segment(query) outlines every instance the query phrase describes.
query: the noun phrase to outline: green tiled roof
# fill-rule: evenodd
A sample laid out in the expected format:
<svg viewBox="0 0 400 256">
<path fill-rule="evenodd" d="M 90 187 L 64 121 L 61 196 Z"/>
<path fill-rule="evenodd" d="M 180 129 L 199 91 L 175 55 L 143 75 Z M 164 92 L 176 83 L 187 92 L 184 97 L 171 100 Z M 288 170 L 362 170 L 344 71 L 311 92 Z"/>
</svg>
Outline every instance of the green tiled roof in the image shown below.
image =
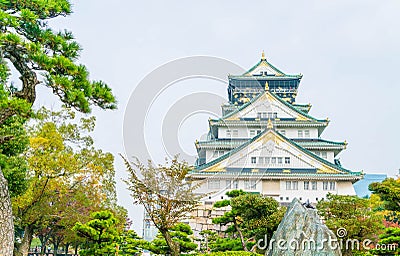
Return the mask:
<svg viewBox="0 0 400 256">
<path fill-rule="evenodd" d="M 249 78 L 248 74 L 250 73 L 263 63 L 270 67 L 278 73 L 279 73 L 283 76 L 276 76 L 279 77 L 288 77 L 301 78 L 302 76 L 301 74 L 297 75 L 290 75 L 286 74 L 267 61 L 265 58 L 262 58 L 261 60 L 246 72 L 242 75 L 236 76 L 229 76 L 232 77 L 236 77 L 234 78 L 240 77 L 244 77 Z"/>
<path fill-rule="evenodd" d="M 325 127 L 329 124 L 327 120 L 318 120 L 316 119 L 312 121 L 302 120 L 288 120 L 276 119 L 274 120 L 273 121 L 275 126 L 280 127 L 320 127 L 320 126 Z M 262 119 L 264 120 L 230 120 L 214 119 L 210 119 L 209 121 L 211 126 L 257 126 L 266 127 L 268 120 Z"/>
<path fill-rule="evenodd" d="M 342 149 L 346 146 L 346 142 L 337 142 L 320 139 L 291 139 L 301 146 L 307 149 Z M 248 141 L 250 139 L 218 139 L 214 140 L 202 141 L 197 142 L 200 147 L 205 147 L 203 146 L 214 148 L 220 147 L 227 148 L 234 148 Z"/>
<path fill-rule="evenodd" d="M 293 108 L 294 107 L 299 110 L 303 112 L 308 114 L 311 108 L 311 105 L 309 104 L 293 104 Z"/>
<path fill-rule="evenodd" d="M 266 177 L 264 176 L 273 177 L 281 177 L 285 178 L 294 177 L 302 177 L 306 178 L 311 177 L 315 178 L 318 177 L 322 178 L 327 177 L 331 177 L 333 176 L 338 178 L 342 178 L 359 179 L 363 176 L 361 172 L 338 173 L 287 173 L 265 172 L 242 172 L 244 173 L 240 173 L 240 176 L 251 176 L 249 177 L 259 176 Z M 237 176 L 238 174 L 237 172 L 202 172 L 192 171 L 189 173 L 195 176 L 209 176 L 222 175 L 227 176 L 231 175 L 233 176 Z"/>
<path fill-rule="evenodd" d="M 302 115 L 310 119 L 317 121 L 320 121 L 304 112 L 299 110 L 293 105 L 280 98 L 280 97 L 269 91 L 264 91 L 264 92 L 259 94 L 248 102 L 240 106 L 240 107 L 224 116 L 219 119 L 225 119 L 239 112 L 247 107 L 252 104 L 263 95 L 266 93 L 270 93 L 272 97 L 273 97 L 283 104 L 301 115 Z"/>
<path fill-rule="evenodd" d="M 275 135 L 281 137 L 286 141 L 294 146 L 304 153 L 325 164 L 331 167 L 332 168 L 339 170 L 346 173 L 357 175 L 360 173 L 356 172 L 352 172 L 340 166 L 334 164 L 320 157 L 308 150 L 304 148 L 295 142 L 291 140 L 279 133 L 274 131 Z M 227 153 L 216 159 L 207 163 L 202 165 L 195 168 L 195 171 L 200 171 L 211 166 L 220 162 L 239 151 L 249 145 L 270 130 L 265 129 L 265 130 L 251 139 L 241 145 L 240 146 L 233 149 Z"/>
</svg>

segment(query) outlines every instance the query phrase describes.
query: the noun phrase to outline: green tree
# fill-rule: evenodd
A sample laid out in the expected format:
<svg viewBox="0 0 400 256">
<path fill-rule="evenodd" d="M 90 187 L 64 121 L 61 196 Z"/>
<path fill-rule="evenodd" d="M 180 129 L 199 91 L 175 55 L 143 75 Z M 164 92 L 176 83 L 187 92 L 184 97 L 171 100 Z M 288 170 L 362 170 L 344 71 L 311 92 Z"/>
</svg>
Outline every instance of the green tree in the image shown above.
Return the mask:
<svg viewBox="0 0 400 256">
<path fill-rule="evenodd" d="M 361 198 L 354 196 L 349 196 L 328 194 L 326 200 L 319 201 L 317 205 L 318 214 L 325 220 L 327 227 L 335 232 L 341 228 L 346 228 L 346 235 L 345 239 L 355 239 L 361 242 L 365 239 L 369 239 L 373 241 L 376 241 L 380 231 L 383 227 L 382 221 L 383 217 L 371 208 L 371 203 L 369 199 Z M 345 254 L 351 254 L 352 247 L 345 250 Z"/>
<path fill-rule="evenodd" d="M 73 229 L 80 237 L 85 238 L 87 242 L 85 248 L 80 251 L 80 255 L 99 256 L 110 255 L 115 255 L 116 251 L 118 247 L 118 242 L 120 239 L 118 231 L 116 227 L 118 221 L 110 211 L 100 211 L 92 213 L 92 219 L 84 224 L 77 222 Z"/>
<path fill-rule="evenodd" d="M 179 252 L 184 253 L 193 251 L 197 248 L 197 244 L 193 242 L 189 236 L 194 234 L 189 225 L 183 223 L 179 223 L 172 227 L 169 231 L 172 239 L 179 247 Z M 149 250 L 157 254 L 170 254 L 171 250 L 162 234 L 159 233 L 156 238 L 150 243 Z"/>
<path fill-rule="evenodd" d="M 400 255 L 400 179 L 396 180 L 392 178 L 388 178 L 381 182 L 373 183 L 369 185 L 369 189 L 373 192 L 373 195 L 378 195 L 384 202 L 383 206 L 386 211 L 385 214 L 385 221 L 386 227 L 383 234 L 379 235 L 379 243 L 382 244 L 393 246 L 393 247 L 387 250 L 373 250 L 374 254 L 379 255 Z"/>
<path fill-rule="evenodd" d="M 17 247 L 16 255 L 25 255 L 29 249 L 33 234 L 37 232 L 41 238 L 43 249 L 46 245 L 51 237 L 56 250 L 59 245 L 77 220 L 85 220 L 91 211 L 95 211 L 112 206 L 109 202 L 115 201 L 115 191 L 113 157 L 110 153 L 106 153 L 94 148 L 90 133 L 94 128 L 95 118 L 83 118 L 79 121 L 73 123 L 74 112 L 69 110 L 54 112 L 42 109 L 37 113 L 39 117 L 29 129 L 30 143 L 27 153 L 27 160 L 29 168 L 29 186 L 25 193 L 13 199 L 13 205 L 16 224 L 24 230 L 22 241 Z"/>
<path fill-rule="evenodd" d="M 19 134 L 7 129 L 14 124 L 20 127 L 30 116 L 30 109 L 36 98 L 36 86 L 45 85 L 67 105 L 85 113 L 90 112 L 90 105 L 96 105 L 104 109 L 116 109 L 115 99 L 107 85 L 100 81 L 90 81 L 88 69 L 83 65 L 78 63 L 78 59 L 81 48 L 69 31 L 54 32 L 48 25 L 50 19 L 71 14 L 71 3 L 67 0 L 34 0 L 30 1 L 22 0 L 5 0 L 0 2 L 0 81 L 1 85 L 0 92 L 0 145 L 8 143 L 12 140 L 18 141 L 23 134 Z M 3 172 L 0 172 L 0 229 L 0 255 L 11 256 L 14 245 L 14 229 L 9 189 L 6 180 L 11 185 L 24 185 L 23 164 L 14 158 L 14 164 L 0 158 L 1 164 L 8 179 L 4 178 Z M 19 76 L 19 84 L 14 84 L 9 81 L 11 73 L 11 67 L 17 71 L 15 75 Z M 9 156 L 17 156 L 21 153 L 16 148 L 8 152 Z M 24 149 L 24 141 L 14 144 Z M 15 172 L 11 169 L 19 170 Z"/>
<path fill-rule="evenodd" d="M 268 197 L 264 197 L 258 194 L 247 193 L 241 190 L 233 190 L 226 193 L 226 194 L 230 199 L 218 201 L 213 206 L 217 208 L 226 207 L 230 207 L 230 209 L 223 214 L 225 215 L 213 219 L 213 223 L 217 224 L 228 225 L 227 232 L 237 232 L 243 251 L 249 251 L 250 246 L 254 245 L 256 240 L 260 239 L 264 239 L 266 235 L 270 238 L 282 219 L 284 214 L 284 208 L 280 207 L 278 202 L 272 198 Z M 227 240 L 226 243 L 233 246 L 236 244 L 231 241 Z M 230 250 L 234 250 L 227 247 L 225 247 Z"/>
<path fill-rule="evenodd" d="M 119 250 L 118 254 L 121 255 L 127 256 L 134 255 L 143 251 L 143 249 L 148 249 L 150 246 L 148 241 L 144 240 L 140 237 L 138 236 L 134 230 L 125 230 L 120 234 Z"/>
<path fill-rule="evenodd" d="M 180 161 L 176 155 L 171 161 L 167 161 L 165 165 L 160 165 L 156 166 L 149 160 L 147 166 L 143 165 L 137 158 L 134 162 L 130 162 L 124 158 L 129 176 L 126 182 L 133 198 L 135 204 L 142 204 L 155 226 L 160 232 L 164 238 L 173 256 L 180 256 L 180 248 L 178 243 L 171 238 L 170 230 L 175 226 L 191 212 L 196 208 L 201 197 L 194 192 L 201 184 L 194 185 L 185 178 L 191 168 L 186 161 Z"/>
</svg>

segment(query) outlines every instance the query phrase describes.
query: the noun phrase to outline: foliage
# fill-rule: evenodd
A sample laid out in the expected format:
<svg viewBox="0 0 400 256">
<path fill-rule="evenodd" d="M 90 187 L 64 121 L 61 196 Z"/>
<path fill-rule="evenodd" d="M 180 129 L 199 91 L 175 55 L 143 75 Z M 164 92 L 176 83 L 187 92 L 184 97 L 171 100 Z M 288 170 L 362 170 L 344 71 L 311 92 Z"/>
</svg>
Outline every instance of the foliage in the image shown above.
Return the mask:
<svg viewBox="0 0 400 256">
<path fill-rule="evenodd" d="M 395 179 L 390 178 L 386 179 L 380 183 L 378 182 L 370 184 L 369 188 L 374 194 L 372 195 L 378 195 L 384 202 L 384 208 L 388 211 L 385 214 L 385 219 L 384 223 L 386 227 L 383 234 L 378 237 L 380 238 L 379 243 L 381 245 L 386 245 L 388 249 L 386 250 L 373 250 L 374 254 L 379 255 L 396 255 L 400 254 L 400 200 L 400 179 L 395 180 Z"/>
<path fill-rule="evenodd" d="M 149 242 L 142 239 L 138 236 L 134 230 L 124 230 L 120 236 L 119 243 L 119 248 L 118 255 L 126 255 L 126 256 L 130 255 L 134 255 L 143 251 L 143 249 L 149 248 Z"/>
<path fill-rule="evenodd" d="M 80 251 L 80 255 L 88 255 L 92 256 L 103 255 L 115 255 L 117 248 L 117 243 L 119 239 L 119 235 L 116 226 L 117 220 L 110 211 L 100 211 L 99 212 L 95 212 L 91 215 L 92 219 L 85 224 L 77 222 L 73 228 L 74 231 L 77 232 L 78 236 L 85 238 L 87 242 L 85 248 Z"/>
<path fill-rule="evenodd" d="M 129 177 L 125 182 L 128 186 L 135 204 L 142 204 L 151 220 L 164 237 L 168 247 L 170 248 L 172 255 L 179 255 L 179 246 L 171 237 L 170 230 L 176 226 L 186 215 L 195 209 L 201 196 L 194 194 L 199 185 L 193 185 L 190 181 L 186 180 L 186 176 L 191 169 L 187 162 L 179 160 L 177 155 L 170 162 L 166 161 L 165 165 L 160 165 L 156 166 L 149 160 L 147 166 L 143 164 L 136 158 L 134 162 L 130 162 L 124 158 Z"/>
<path fill-rule="evenodd" d="M 254 244 L 254 240 L 263 239 L 265 236 L 272 237 L 272 234 L 276 229 L 284 215 L 285 209 L 279 206 L 278 202 L 272 198 L 268 197 L 264 197 L 258 194 L 247 193 L 241 190 L 235 190 L 225 193 L 231 198 L 227 200 L 217 201 L 214 205 L 214 207 L 218 208 L 230 206 L 230 210 L 226 211 L 223 216 L 217 217 L 213 219 L 213 223 L 216 224 L 228 225 L 227 232 L 233 233 L 237 232 L 239 240 L 242 246 L 242 250 L 248 251 Z M 214 248 L 217 250 L 237 250 L 237 241 L 220 239 L 219 244 Z"/>
<path fill-rule="evenodd" d="M 179 247 L 179 251 L 183 253 L 193 251 L 197 248 L 197 244 L 193 242 L 189 235 L 194 235 L 189 225 L 183 223 L 179 223 L 169 230 L 172 239 L 177 243 Z M 167 254 L 171 253 L 171 251 L 167 244 L 165 239 L 160 232 L 156 238 L 150 243 L 149 250 L 157 254 Z"/>
<path fill-rule="evenodd" d="M 392 211 L 396 212 L 400 212 L 400 179 L 396 180 L 392 178 L 388 178 L 381 182 L 377 182 L 369 184 L 369 189 L 375 194 L 379 195 L 380 198 L 384 201 L 385 205 L 384 205 L 386 209 Z"/>
<path fill-rule="evenodd" d="M 372 241 L 377 241 L 377 237 L 380 231 L 383 227 L 382 220 L 383 220 L 383 216 L 375 212 L 370 208 L 371 204 L 369 199 L 359 198 L 356 196 L 349 196 L 328 194 L 326 200 L 319 201 L 317 205 L 318 214 L 325 220 L 327 227 L 335 232 L 341 228 L 346 228 L 346 237 L 343 239 L 357 239 L 358 241 L 362 241 L 369 238 Z"/>
<path fill-rule="evenodd" d="M 75 116 L 74 112 L 67 109 L 57 112 L 42 109 L 37 113 L 37 118 L 29 127 L 30 143 L 27 155 L 27 160 L 29 167 L 29 185 L 25 193 L 13 199 L 14 216 L 16 220 L 16 224 L 22 228 L 28 227 L 34 231 L 46 241 L 51 238 L 55 246 L 63 242 L 74 242 L 76 238 L 71 229 L 78 220 L 83 221 L 87 220 L 91 212 L 106 208 L 118 209 L 116 203 L 113 157 L 110 153 L 105 153 L 95 148 L 90 133 L 94 128 L 95 118 L 91 117 L 72 122 Z M 121 223 L 126 222 L 122 219 Z"/>
<path fill-rule="evenodd" d="M 22 194 L 27 187 L 26 163 L 21 155 L 28 143 L 23 125 L 32 115 L 31 108 L 36 98 L 37 85 L 46 85 L 66 105 L 85 113 L 90 113 L 92 104 L 103 109 L 116 109 L 116 101 L 109 87 L 102 81 L 89 81 L 89 73 L 86 67 L 78 61 L 81 48 L 70 31 L 53 31 L 49 25 L 51 19 L 72 14 L 70 0 L 35 0 L 31 1 L 19 0 L 5 0 L 0 2 L 0 142 L 0 166 L 2 170 L 0 177 L 2 191 L 0 201 L 4 202 L 4 206 L 10 205 L 9 193 L 3 177 L 3 173 L 10 186 L 10 195 L 14 197 Z M 13 248 L 13 235 L 12 210 L 8 207 L 0 207 L 0 254 L 11 255 Z M 19 79 L 18 85 L 10 80 L 12 70 Z"/>
</svg>

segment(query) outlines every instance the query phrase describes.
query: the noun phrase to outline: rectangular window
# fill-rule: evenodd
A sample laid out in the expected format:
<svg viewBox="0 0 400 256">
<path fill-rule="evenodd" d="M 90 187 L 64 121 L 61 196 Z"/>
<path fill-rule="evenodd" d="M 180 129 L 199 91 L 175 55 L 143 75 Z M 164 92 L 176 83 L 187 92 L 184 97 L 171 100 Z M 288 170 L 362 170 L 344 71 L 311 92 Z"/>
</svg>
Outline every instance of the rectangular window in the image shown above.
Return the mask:
<svg viewBox="0 0 400 256">
<path fill-rule="evenodd" d="M 261 133 L 261 130 L 257 130 L 257 135 Z"/>
<path fill-rule="evenodd" d="M 239 187 L 239 181 L 238 180 L 234 180 L 232 183 L 233 190 L 234 189 L 238 189 Z"/>
<path fill-rule="evenodd" d="M 226 189 L 231 189 L 231 184 L 232 186 L 231 182 L 232 184 L 231 180 L 226 180 Z"/>
<path fill-rule="evenodd" d="M 214 158 L 216 158 L 221 156 L 224 155 L 225 151 L 220 150 L 216 150 L 215 152 L 214 150 L 213 157 Z"/>
<path fill-rule="evenodd" d="M 323 190 L 326 190 L 324 191 L 328 190 L 328 183 L 329 182 L 325 181 L 323 183 Z"/>
<path fill-rule="evenodd" d="M 220 180 L 208 180 L 208 189 L 220 189 Z"/>
<path fill-rule="evenodd" d="M 285 164 L 290 164 L 290 157 L 285 157 Z"/>
<path fill-rule="evenodd" d="M 302 130 L 298 130 L 298 138 L 303 138 L 303 131 Z"/>
<path fill-rule="evenodd" d="M 310 131 L 309 130 L 305 130 L 304 132 L 304 136 L 305 138 L 309 138 L 310 136 Z"/>
<path fill-rule="evenodd" d="M 265 112 L 262 113 L 262 118 L 265 118 L 263 119 L 267 118 L 267 113 Z"/>
<path fill-rule="evenodd" d="M 234 137 L 238 137 L 238 130 L 232 130 L 232 136 Z"/>
<path fill-rule="evenodd" d="M 255 190 L 256 188 L 256 181 L 254 180 L 246 180 L 244 181 L 245 189 L 250 190 Z"/>
<path fill-rule="evenodd" d="M 312 181 L 311 186 L 312 184 L 312 190 L 317 190 L 317 182 L 316 181 Z"/>
<path fill-rule="evenodd" d="M 232 135 L 231 134 L 231 130 L 226 130 L 226 135 L 227 137 L 231 137 Z"/>
<path fill-rule="evenodd" d="M 256 134 L 256 130 L 250 130 L 250 137 L 254 137 Z"/>
<path fill-rule="evenodd" d="M 321 158 L 326 159 L 327 159 L 327 152 L 321 152 Z"/>
<path fill-rule="evenodd" d="M 265 160 L 265 164 L 269 164 L 270 162 L 270 157 L 265 157 L 264 160 Z"/>
<path fill-rule="evenodd" d="M 284 130 L 280 130 L 280 133 L 285 136 L 286 135 L 286 131 Z"/>
<path fill-rule="evenodd" d="M 304 190 L 309 190 L 310 181 L 309 183 L 309 181 L 304 181 Z"/>
<path fill-rule="evenodd" d="M 281 157 L 279 157 L 277 158 L 278 162 L 277 160 L 278 164 L 282 164 L 283 162 L 283 158 Z"/>
<path fill-rule="evenodd" d="M 259 157 L 259 164 L 263 164 L 264 162 L 264 157 Z"/>
<path fill-rule="evenodd" d="M 292 190 L 298 190 L 298 181 L 292 181 Z"/>
<path fill-rule="evenodd" d="M 291 182 L 290 181 L 286 181 L 286 190 L 291 190 Z"/>
<path fill-rule="evenodd" d="M 260 112 L 257 113 L 257 118 L 260 119 L 261 119 L 262 115 L 262 113 Z"/>
<path fill-rule="evenodd" d="M 252 164 L 256 164 L 256 157 L 251 157 L 251 162 Z"/>
<path fill-rule="evenodd" d="M 332 191 L 336 190 L 336 182 L 330 182 L 330 190 Z"/>
<path fill-rule="evenodd" d="M 271 160 L 271 164 L 276 164 L 276 157 L 272 157 Z"/>
</svg>

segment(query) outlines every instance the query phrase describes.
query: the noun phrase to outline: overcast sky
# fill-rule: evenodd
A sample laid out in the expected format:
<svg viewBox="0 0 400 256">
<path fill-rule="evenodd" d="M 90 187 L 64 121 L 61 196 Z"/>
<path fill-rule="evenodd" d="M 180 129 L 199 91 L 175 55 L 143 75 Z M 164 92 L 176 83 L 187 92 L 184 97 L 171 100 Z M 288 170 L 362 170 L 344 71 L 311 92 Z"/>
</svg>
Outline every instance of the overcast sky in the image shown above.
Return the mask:
<svg viewBox="0 0 400 256">
<path fill-rule="evenodd" d="M 321 119 L 329 118 L 331 122 L 323 134 L 324 138 L 340 141 L 347 140 L 349 148 L 340 154 L 342 165 L 352 170 L 394 175 L 400 167 L 399 147 L 400 143 L 400 84 L 399 80 L 400 56 L 400 1 L 394 1 L 253 1 L 127 1 L 84 0 L 73 2 L 73 14 L 66 18 L 61 18 L 52 23 L 54 27 L 71 29 L 83 49 L 81 61 L 89 67 L 92 79 L 101 79 L 111 86 L 119 102 L 119 109 L 115 111 L 94 110 L 97 120 L 95 139 L 98 147 L 115 154 L 124 152 L 122 130 L 124 111 L 130 95 L 141 80 L 160 65 L 178 58 L 196 55 L 207 55 L 225 58 L 247 69 L 259 61 L 261 52 L 265 50 L 268 61 L 287 73 L 304 73 L 296 102 L 313 104 L 311 115 Z M 203 114 L 188 120 L 179 131 L 182 150 L 194 154 L 193 140 L 207 132 L 207 116 Z M 135 229 L 139 231 L 142 225 L 139 221 L 143 211 L 131 206 L 129 195 L 120 179 L 126 176 L 121 160 L 116 157 L 119 202 L 129 209 L 131 218 L 135 221 Z M 204 84 L 203 91 L 209 89 L 226 98 L 226 85 L 209 81 L 192 81 L 197 85 Z M 167 95 L 171 99 L 182 97 L 179 91 L 198 90 L 187 81 L 182 83 Z M 52 106 L 56 100 L 45 90 L 41 90 L 37 105 Z"/>
</svg>

